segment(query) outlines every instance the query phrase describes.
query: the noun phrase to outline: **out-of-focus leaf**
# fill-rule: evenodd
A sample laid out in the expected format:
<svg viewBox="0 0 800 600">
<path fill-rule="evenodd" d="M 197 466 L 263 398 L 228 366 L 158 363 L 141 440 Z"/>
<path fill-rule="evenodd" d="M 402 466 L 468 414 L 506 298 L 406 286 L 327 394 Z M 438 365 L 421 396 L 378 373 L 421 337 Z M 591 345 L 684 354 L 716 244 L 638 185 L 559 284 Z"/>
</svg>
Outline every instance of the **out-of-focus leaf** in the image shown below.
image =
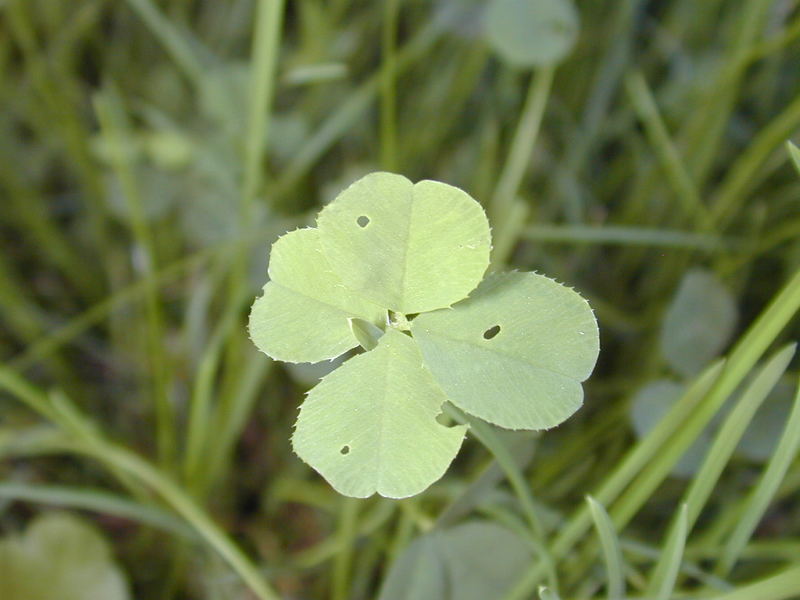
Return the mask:
<svg viewBox="0 0 800 600">
<path fill-rule="evenodd" d="M 483 600 L 503 597 L 529 566 L 532 559 L 531 550 L 527 543 L 512 531 L 491 522 L 474 521 L 462 524 L 447 530 L 437 530 L 419 538 L 410 544 L 391 568 L 378 600 Z"/>
<path fill-rule="evenodd" d="M 113 560 L 108 544 L 94 528 L 78 518 L 66 514 L 54 513 L 41 516 L 34 521 L 22 536 L 12 536 L 0 541 L 0 599 L 5 600 L 106 600 L 127 600 L 130 594 L 122 572 Z"/>
<path fill-rule="evenodd" d="M 140 165 L 135 168 L 138 188 L 141 198 L 145 218 L 155 221 L 164 217 L 175 204 L 179 194 L 176 180 L 174 176 L 144 165 Z M 128 202 L 125 198 L 121 183 L 118 177 L 112 173 L 108 173 L 106 179 L 106 196 L 110 209 L 118 218 L 126 220 L 130 218 Z"/>
<path fill-rule="evenodd" d="M 663 322 L 660 339 L 662 352 L 671 367 L 684 376 L 692 376 L 698 373 L 714 358 L 722 351 L 733 333 L 737 319 L 737 307 L 731 294 L 713 274 L 704 270 L 694 269 L 687 272 L 680 283 L 678 290 L 667 311 Z"/>
<path fill-rule="evenodd" d="M 640 389 L 633 398 L 630 414 L 634 430 L 639 438 L 645 437 L 666 414 L 677 400 L 681 397 L 685 390 L 682 384 L 666 380 L 658 380 L 649 383 Z M 674 476 L 685 478 L 692 477 L 698 470 L 711 444 L 712 438 L 712 432 L 707 428 L 687 450 L 672 470 Z"/>
<path fill-rule="evenodd" d="M 579 27 L 578 14 L 571 0 L 492 0 L 489 4 L 486 16 L 486 33 L 489 43 L 502 59 L 517 67 L 528 67 L 554 64 L 564 58 L 572 48 L 577 38 Z"/>
<path fill-rule="evenodd" d="M 793 403 L 793 386 L 787 381 L 780 381 L 775 387 L 753 418 L 737 447 L 737 453 L 742 456 L 757 463 L 766 463 L 773 454 L 774 450 L 789 417 Z"/>
</svg>

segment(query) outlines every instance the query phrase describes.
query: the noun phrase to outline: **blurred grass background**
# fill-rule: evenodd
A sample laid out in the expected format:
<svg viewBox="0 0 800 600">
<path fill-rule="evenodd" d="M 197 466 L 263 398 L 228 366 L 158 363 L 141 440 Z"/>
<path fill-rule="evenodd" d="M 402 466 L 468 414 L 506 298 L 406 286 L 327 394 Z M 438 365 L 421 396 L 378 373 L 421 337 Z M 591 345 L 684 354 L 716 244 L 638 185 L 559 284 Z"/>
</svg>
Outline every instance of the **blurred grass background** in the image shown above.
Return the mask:
<svg viewBox="0 0 800 600">
<path fill-rule="evenodd" d="M 485 205 L 494 226 L 493 268 L 537 269 L 580 290 L 595 308 L 602 334 L 601 362 L 587 385 L 586 407 L 570 422 L 542 436 L 503 437 L 524 463 L 524 479 L 554 536 L 588 493 L 604 486 L 637 442 L 627 414 L 635 391 L 669 373 L 659 342 L 665 312 L 687 270 L 700 267 L 715 275 L 735 300 L 743 359 L 734 375 L 741 381 L 765 351 L 798 337 L 796 272 L 800 263 L 800 181 L 783 145 L 800 130 L 800 10 L 797 0 L 622 0 L 612 3 L 579 1 L 580 31 L 574 51 L 558 66 L 523 70 L 501 60 L 486 43 L 482 1 L 237 0 L 7 0 L 0 2 L 0 385 L 9 394 L 0 399 L 0 526 L 9 533 L 47 505 L 89 510 L 109 537 L 138 598 L 247 598 L 237 575 L 266 578 L 283 598 L 375 598 L 391 565 L 415 535 L 472 513 L 521 529 L 520 502 L 497 480 L 477 500 L 463 500 L 492 458 L 477 444 L 468 443 L 447 476 L 419 498 L 402 501 L 343 499 L 291 454 L 289 439 L 299 400 L 324 369 L 277 366 L 254 350 L 245 330 L 247 309 L 265 281 L 268 246 L 282 232 L 310 223 L 319 207 L 362 174 L 383 169 L 460 186 Z M 774 587 L 790 595 L 757 591 L 734 598 L 800 598 L 800 465 L 794 460 L 740 566 L 715 578 L 706 572 L 763 466 L 735 458 L 725 470 L 686 548 L 681 597 L 712 597 L 786 570 L 793 577 Z M 650 490 L 612 515 L 621 534 L 631 595 L 644 595 L 668 520 L 689 483 L 668 475 L 670 466 Z M 581 532 L 571 545 L 554 546 L 563 598 L 590 598 L 609 585 L 591 532 Z M 782 287 L 788 298 L 767 330 L 749 327 Z M 665 438 L 658 447 L 677 461 L 683 451 Z M 251 561 L 226 554 L 231 539 L 244 548 Z M 535 594 L 536 574 L 519 587 L 519 597 Z M 179 518 L 187 521 L 217 553 L 198 543 Z M 45 417 L 39 419 L 11 399 L 24 398 Z"/>
</svg>

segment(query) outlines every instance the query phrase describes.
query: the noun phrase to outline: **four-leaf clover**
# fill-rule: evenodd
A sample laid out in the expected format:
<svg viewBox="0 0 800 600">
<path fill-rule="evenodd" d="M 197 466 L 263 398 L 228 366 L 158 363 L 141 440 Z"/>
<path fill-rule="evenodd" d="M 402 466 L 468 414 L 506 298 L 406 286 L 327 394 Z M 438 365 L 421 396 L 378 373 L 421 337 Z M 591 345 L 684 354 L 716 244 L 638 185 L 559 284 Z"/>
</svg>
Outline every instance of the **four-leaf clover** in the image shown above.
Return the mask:
<svg viewBox="0 0 800 600">
<path fill-rule="evenodd" d="M 599 351 L 597 322 L 587 302 L 576 292 L 538 273 L 511 272 L 482 278 L 488 266 L 491 241 L 489 225 L 482 207 L 465 192 L 440 182 L 422 181 L 414 184 L 400 175 L 378 172 L 358 180 L 319 213 L 316 227 L 291 231 L 272 245 L 268 282 L 250 312 L 250 334 L 256 346 L 272 358 L 288 362 L 315 362 L 335 358 L 360 345 L 365 350 L 322 379 L 301 406 L 293 439 L 294 451 L 344 495 L 366 497 L 376 493 L 398 499 L 419 493 L 443 475 L 460 448 L 467 427 L 442 425 L 437 418 L 448 401 L 471 415 L 505 428 L 538 430 L 557 426 L 582 406 L 582 383 L 592 371 Z"/>
</svg>

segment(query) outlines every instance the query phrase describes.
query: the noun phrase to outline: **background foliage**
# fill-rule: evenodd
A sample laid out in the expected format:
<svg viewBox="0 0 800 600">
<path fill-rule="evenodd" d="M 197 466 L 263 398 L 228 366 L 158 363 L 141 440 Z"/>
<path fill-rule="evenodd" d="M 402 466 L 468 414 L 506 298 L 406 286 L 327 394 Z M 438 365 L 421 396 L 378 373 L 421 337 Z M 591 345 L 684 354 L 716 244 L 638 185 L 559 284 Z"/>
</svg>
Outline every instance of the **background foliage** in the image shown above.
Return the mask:
<svg viewBox="0 0 800 600">
<path fill-rule="evenodd" d="M 540 59 L 513 60 L 487 36 L 481 1 L 231 0 L 7 0 L 0 2 L 0 389 L 0 526 L 10 549 L 55 507 L 81 513 L 103 533 L 136 598 L 469 598 L 670 597 L 770 600 L 800 595 L 800 464 L 795 460 L 800 429 L 793 341 L 800 335 L 800 181 L 783 144 L 800 130 L 800 10 L 795 0 L 629 0 L 575 3 L 579 17 L 541 37 L 559 46 L 521 48 Z M 586 405 L 571 421 L 543 435 L 510 433 L 476 423 L 448 476 L 418 497 L 402 501 L 343 499 L 291 453 L 289 439 L 301 396 L 330 365 L 280 367 L 256 352 L 245 333 L 246 311 L 264 281 L 269 243 L 279 234 L 304 224 L 346 184 L 377 168 L 456 184 L 484 204 L 493 224 L 493 267 L 541 271 L 578 289 L 594 306 L 601 328 L 601 361 L 587 385 Z M 118 575 L 101 540 L 102 572 Z"/>
</svg>

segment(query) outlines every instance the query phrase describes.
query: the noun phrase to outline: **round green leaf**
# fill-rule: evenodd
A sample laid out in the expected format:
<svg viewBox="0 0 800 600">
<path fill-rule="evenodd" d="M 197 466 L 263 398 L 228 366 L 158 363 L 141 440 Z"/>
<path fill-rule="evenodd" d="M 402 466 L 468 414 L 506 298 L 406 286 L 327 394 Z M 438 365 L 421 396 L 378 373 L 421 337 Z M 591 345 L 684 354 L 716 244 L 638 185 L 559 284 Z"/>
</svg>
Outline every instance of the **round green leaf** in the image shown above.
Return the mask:
<svg viewBox="0 0 800 600">
<path fill-rule="evenodd" d="M 318 230 L 309 228 L 293 231 L 281 237 L 272 247 L 269 270 L 270 280 L 264 288 L 264 294 L 255 301 L 250 314 L 249 327 L 251 337 L 258 348 L 274 359 L 289 362 L 316 362 L 336 357 L 359 344 L 348 321 L 352 318 L 360 318 L 375 324 L 385 324 L 386 311 L 346 289 L 328 265 L 322 252 Z"/>
<path fill-rule="evenodd" d="M 677 292 L 666 313 L 661 332 L 661 347 L 664 357 L 677 372 L 685 376 L 692 376 L 700 372 L 725 346 L 733 333 L 737 319 L 737 309 L 735 300 L 714 274 L 704 270 L 694 269 L 687 272 L 680 284 Z"/>
<path fill-rule="evenodd" d="M 108 545 L 95 529 L 80 519 L 64 514 L 54 513 L 38 517 L 22 537 L 10 537 L 0 541 L 0 597 L 4 600 L 51 600 L 56 597 L 60 600 L 127 600 L 129 596 L 128 588 L 121 570 L 114 564 Z"/>
<path fill-rule="evenodd" d="M 385 497 L 400 498 L 418 494 L 442 476 L 460 448 L 465 431 L 463 426 L 447 428 L 435 420 L 446 398 L 422 363 L 418 350 L 410 336 L 390 328 L 372 351 L 356 356 L 321 381 L 308 395 L 300 410 L 293 439 L 293 447 L 298 456 L 319 472 L 341 494 L 356 497 L 367 497 L 376 492 Z"/>
<path fill-rule="evenodd" d="M 490 522 L 473 521 L 445 530 L 437 530 L 414 540 L 392 566 L 378 600 L 483 600 L 504 597 L 520 576 L 529 568 L 532 557 L 531 548 L 523 538 L 506 528 Z"/>
<path fill-rule="evenodd" d="M 669 411 L 685 392 L 685 385 L 668 380 L 656 380 L 648 383 L 637 391 L 633 398 L 630 409 L 630 417 L 634 431 L 639 439 L 645 438 L 649 433 Z M 679 478 L 691 478 L 698 472 L 713 442 L 713 427 L 709 426 L 700 433 L 695 441 L 684 453 L 672 469 L 672 475 Z"/>
<path fill-rule="evenodd" d="M 599 351 L 599 335 L 596 320 L 587 302 L 573 290 L 539 274 L 514 272 L 487 277 L 468 299 L 449 309 L 420 315 L 412 321 L 411 331 L 419 345 L 426 364 L 451 401 L 466 412 L 502 427 L 513 429 L 545 429 L 560 424 L 581 406 L 583 398 L 582 382 L 593 370 Z"/>
<path fill-rule="evenodd" d="M 578 14 L 571 0 L 492 0 L 489 5 L 486 17 L 486 33 L 491 47 L 506 61 L 518 67 L 528 67 L 554 64 L 562 59 L 572 48 L 577 38 L 579 27 Z"/>
<path fill-rule="evenodd" d="M 318 224 L 325 254 L 332 268 L 348 288 L 393 311 L 410 314 L 446 307 L 466 297 L 480 281 L 489 263 L 490 235 L 488 222 L 481 206 L 466 193 L 454 187 L 434 181 L 424 181 L 414 184 L 401 175 L 380 172 L 367 175 L 350 186 L 319 213 Z"/>
</svg>

